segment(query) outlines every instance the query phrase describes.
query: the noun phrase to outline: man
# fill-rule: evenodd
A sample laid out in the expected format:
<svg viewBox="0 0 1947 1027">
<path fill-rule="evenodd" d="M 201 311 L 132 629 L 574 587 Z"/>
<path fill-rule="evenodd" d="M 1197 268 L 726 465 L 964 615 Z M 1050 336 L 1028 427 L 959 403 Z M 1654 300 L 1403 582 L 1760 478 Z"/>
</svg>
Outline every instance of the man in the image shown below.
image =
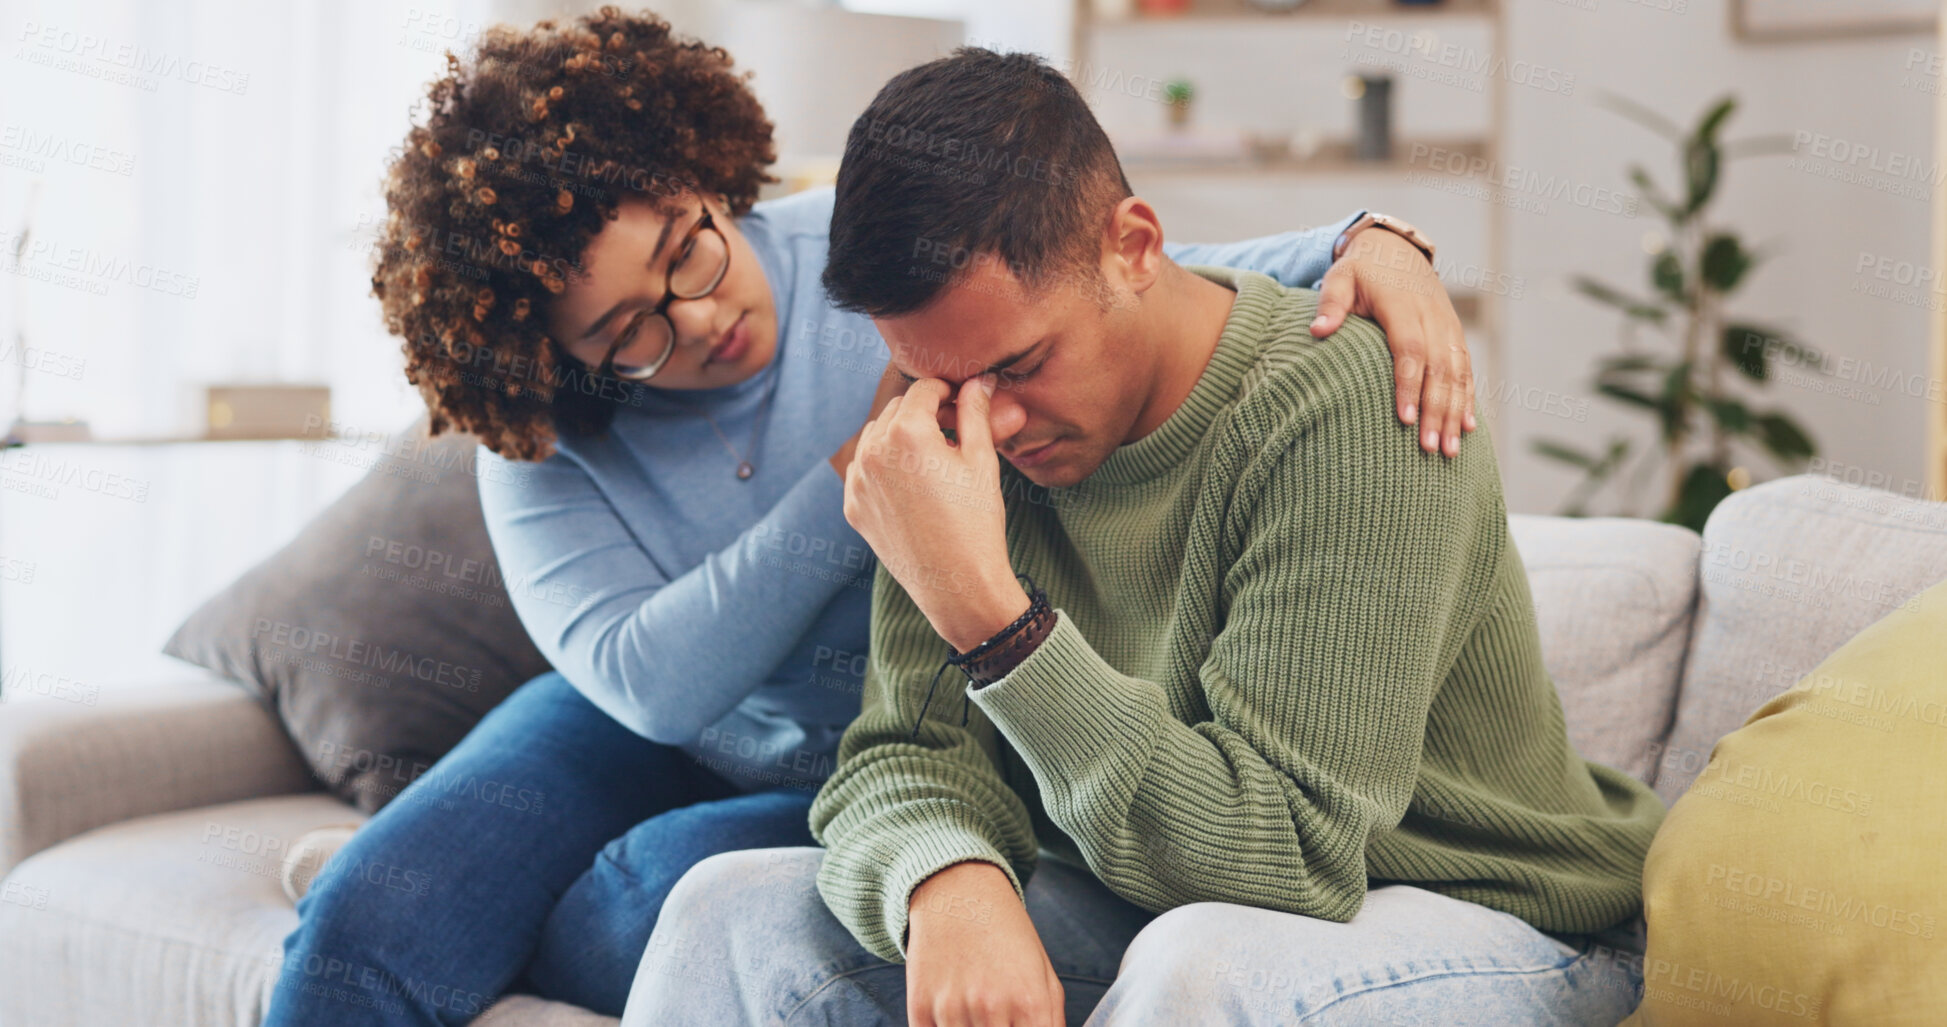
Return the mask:
<svg viewBox="0 0 1947 1027">
<path fill-rule="evenodd" d="M 1641 783 L 1575 755 L 1541 657 L 1526 576 L 1511 541 L 1490 446 L 1476 444 L 1451 461 L 1422 452 L 1390 414 L 1390 361 L 1376 327 L 1351 318 L 1328 345 L 1308 336 L 1318 297 L 1251 273 L 1179 267 L 1164 257 L 1157 215 L 1129 190 L 1106 138 L 1071 85 L 1032 57 L 967 50 L 894 78 L 860 119 L 1060 171 L 951 182 L 886 161 L 855 126 L 839 178 L 825 283 L 838 305 L 872 314 L 910 387 L 862 431 L 846 480 L 845 515 L 879 556 L 864 706 L 811 813 L 816 849 L 730 854 L 698 864 L 672 894 L 635 984 L 629 1022 L 1009 1024 L 1392 1023 L 1615 1023 L 1641 987 L 1628 956 L 1590 937 L 1637 915 L 1641 863 L 1663 810 Z M 942 276 L 916 254 L 962 254 Z"/>
</svg>

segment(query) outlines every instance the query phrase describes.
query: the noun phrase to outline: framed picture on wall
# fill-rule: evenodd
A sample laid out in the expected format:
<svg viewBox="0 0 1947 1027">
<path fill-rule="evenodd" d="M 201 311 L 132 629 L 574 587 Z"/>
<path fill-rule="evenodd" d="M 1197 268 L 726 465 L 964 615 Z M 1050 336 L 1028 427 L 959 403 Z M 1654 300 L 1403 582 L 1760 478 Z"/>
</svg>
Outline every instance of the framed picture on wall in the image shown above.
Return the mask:
<svg viewBox="0 0 1947 1027">
<path fill-rule="evenodd" d="M 1740 39 L 1752 41 L 1806 41 L 1851 36 L 1931 31 L 1935 27 L 1939 0 L 1732 0 L 1731 11 L 1734 34 Z"/>
</svg>

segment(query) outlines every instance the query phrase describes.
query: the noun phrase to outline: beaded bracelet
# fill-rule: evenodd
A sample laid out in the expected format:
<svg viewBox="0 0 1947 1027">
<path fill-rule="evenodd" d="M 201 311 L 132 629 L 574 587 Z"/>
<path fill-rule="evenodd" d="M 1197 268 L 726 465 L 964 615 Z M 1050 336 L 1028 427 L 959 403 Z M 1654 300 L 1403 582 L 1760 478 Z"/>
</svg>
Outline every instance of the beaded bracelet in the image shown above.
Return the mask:
<svg viewBox="0 0 1947 1027">
<path fill-rule="evenodd" d="M 982 666 L 1004 665 L 1010 667 L 1013 663 L 995 664 L 994 659 L 1003 659 L 1017 651 L 1024 639 L 1033 638 L 1037 641 L 1045 634 L 1041 629 L 1052 616 L 1052 610 L 1045 592 L 1026 574 L 1016 573 L 1017 579 L 1024 580 L 1030 591 L 1030 606 L 1016 620 L 966 653 L 960 653 L 949 648 L 949 653 L 932 678 L 911 735 L 915 739 L 942 674 L 949 665 L 958 668 L 974 688 L 984 687 L 1000 677 L 975 676 Z M 967 724 L 967 698 L 964 694 L 960 726 Z M 996 657 L 995 649 L 1011 640 L 1015 642 Z"/>
<path fill-rule="evenodd" d="M 1023 660 L 1051 631 L 1054 617 L 1051 607 L 1044 605 L 1024 629 L 1014 634 L 1002 649 L 987 654 L 976 661 L 968 661 L 961 668 L 975 690 L 997 682 Z"/>
<path fill-rule="evenodd" d="M 950 653 L 946 660 L 949 665 L 961 667 L 976 663 L 986 657 L 994 648 L 1016 632 L 1048 606 L 1045 593 L 1028 578 L 1028 582 L 1031 587 L 1030 606 L 1014 621 L 965 653 Z M 1016 574 L 1017 578 L 1027 578 L 1024 574 Z"/>
</svg>

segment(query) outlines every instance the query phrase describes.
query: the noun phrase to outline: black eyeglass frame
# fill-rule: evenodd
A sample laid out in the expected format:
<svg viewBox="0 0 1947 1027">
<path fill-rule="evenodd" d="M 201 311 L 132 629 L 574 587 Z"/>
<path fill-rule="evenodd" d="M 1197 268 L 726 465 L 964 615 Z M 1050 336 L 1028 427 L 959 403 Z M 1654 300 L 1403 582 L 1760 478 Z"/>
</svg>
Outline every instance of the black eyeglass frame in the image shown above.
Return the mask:
<svg viewBox="0 0 1947 1027">
<path fill-rule="evenodd" d="M 636 314 L 610 345 L 596 371 L 597 376 L 613 376 L 629 382 L 642 382 L 650 379 L 664 367 L 675 351 L 678 332 L 666 312 L 675 301 L 700 299 L 712 294 L 727 275 L 732 257 L 728 239 L 714 221 L 714 214 L 706 208 L 701 218 L 686 233 L 678 247 L 678 256 L 666 265 L 664 296 L 654 309 Z M 708 286 L 689 295 L 679 294 L 675 289 L 673 279 L 675 271 L 688 257 L 701 233 L 706 230 L 714 232 L 723 245 L 724 257 L 722 265 Z M 624 371 L 613 364 L 615 354 L 632 340 L 642 324 L 651 316 L 663 318 L 668 328 L 669 341 L 663 352 L 651 363 L 631 371 Z"/>
</svg>

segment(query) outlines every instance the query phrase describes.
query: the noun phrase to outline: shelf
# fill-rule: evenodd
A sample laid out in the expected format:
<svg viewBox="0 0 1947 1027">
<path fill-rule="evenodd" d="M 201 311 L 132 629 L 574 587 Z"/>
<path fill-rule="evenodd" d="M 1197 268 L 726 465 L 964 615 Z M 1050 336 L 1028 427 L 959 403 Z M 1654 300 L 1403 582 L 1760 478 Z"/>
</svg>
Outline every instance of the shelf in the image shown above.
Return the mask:
<svg viewBox="0 0 1947 1027">
<path fill-rule="evenodd" d="M 1357 160 L 1352 138 L 1319 140 L 1316 111 L 1287 139 L 1252 139 L 1246 126 L 1287 128 L 1277 111 L 1239 111 L 1240 124 L 1227 128 L 1203 127 L 1219 108 L 1194 103 L 1188 135 L 1210 135 L 1178 146 L 1144 137 L 1113 138 L 1132 186 L 1162 208 L 1194 210 L 1198 221 L 1242 237 L 1260 229 L 1262 203 L 1313 189 L 1357 202 L 1405 200 L 1416 210 L 1459 194 L 1417 189 L 1422 173 L 1445 187 L 1448 176 L 1496 164 L 1506 145 L 1510 82 L 1499 74 L 1482 76 L 1479 92 L 1489 120 L 1482 126 L 1454 122 L 1448 105 L 1430 109 L 1435 117 L 1409 117 L 1419 132 L 1453 133 L 1443 140 L 1422 135 L 1396 137 L 1388 160 Z M 1288 55 L 1307 55 L 1322 72 L 1343 66 L 1356 41 L 1384 34 L 1380 42 L 1357 44 L 1407 61 L 1416 33 L 1452 36 L 1487 54 L 1507 53 L 1509 0 L 1448 0 L 1435 4 L 1402 4 L 1392 0 L 1307 0 L 1291 11 L 1265 11 L 1247 0 L 1188 0 L 1184 12 L 1146 15 L 1138 0 L 1073 0 L 1072 55 L 1087 68 L 1144 67 L 1166 62 L 1172 75 L 1198 81 L 1198 70 L 1216 67 L 1209 96 L 1250 86 L 1249 69 L 1236 67 L 1240 46 L 1256 61 L 1276 62 Z M 1476 352 L 1476 373 L 1483 381 L 1506 375 L 1504 293 L 1450 284 L 1447 292 Z M 1482 267 L 1508 267 L 1507 211 L 1499 205 L 1474 203 L 1485 223 L 1485 239 L 1455 241 Z M 1423 90 L 1395 88 L 1394 101 Z M 1306 80 L 1314 86 L 1326 85 L 1316 73 Z M 1332 131 L 1349 132 L 1351 127 L 1334 121 Z M 1139 117 L 1126 110 L 1117 113 L 1130 122 Z M 1151 133 L 1164 131 L 1156 116 Z"/>
<path fill-rule="evenodd" d="M 1124 18 L 1093 18 L 1097 27 L 1161 26 L 1216 22 L 1299 23 L 1323 20 L 1374 20 L 1466 18 L 1490 19 L 1498 14 L 1497 0 L 1450 0 L 1434 5 L 1404 5 L 1384 0 L 1310 0 L 1291 11 L 1277 12 L 1262 10 L 1243 0 L 1193 0 L 1188 10 L 1174 14 L 1147 14 L 1137 11 Z"/>
<path fill-rule="evenodd" d="M 1175 158 L 1124 154 L 1123 169 L 1131 176 L 1211 174 L 1228 175 L 1319 176 L 1325 175 L 1396 174 L 1411 170 L 1410 156 L 1416 145 L 1440 148 L 1466 157 L 1470 161 L 1488 154 L 1488 142 L 1478 139 L 1460 140 L 1394 140 L 1392 157 L 1385 160 L 1362 160 L 1353 156 L 1353 143 L 1348 140 L 1327 140 L 1308 156 L 1289 154 L 1232 159 Z"/>
<path fill-rule="evenodd" d="M 25 445 L 37 447 L 54 446 L 107 446 L 111 447 L 260 442 L 325 442 L 342 438 L 336 435 L 313 434 L 249 437 L 219 437 L 190 435 L 120 436 L 53 439 L 38 439 L 30 438 L 23 440 L 0 439 L 0 448 L 14 448 Z"/>
</svg>

